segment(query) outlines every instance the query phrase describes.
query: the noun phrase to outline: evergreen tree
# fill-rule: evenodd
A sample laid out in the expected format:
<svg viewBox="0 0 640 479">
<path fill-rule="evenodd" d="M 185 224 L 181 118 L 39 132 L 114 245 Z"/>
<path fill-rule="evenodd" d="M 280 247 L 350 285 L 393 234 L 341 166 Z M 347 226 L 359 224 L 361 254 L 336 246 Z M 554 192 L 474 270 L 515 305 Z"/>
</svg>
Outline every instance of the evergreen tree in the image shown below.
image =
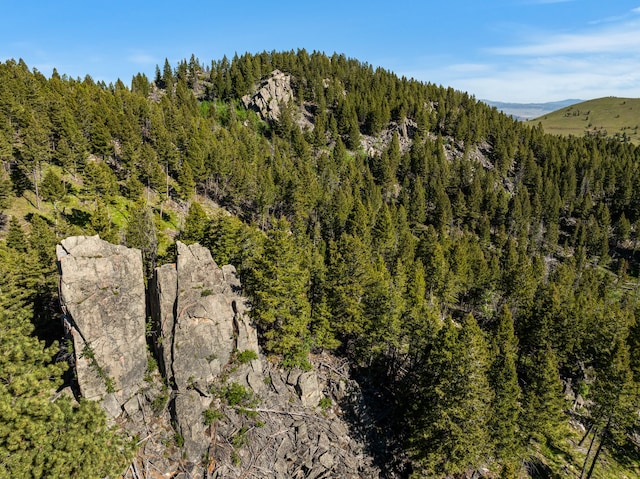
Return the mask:
<svg viewBox="0 0 640 479">
<path fill-rule="evenodd" d="M 593 411 L 592 439 L 591 446 L 599 439 L 599 444 L 592 457 L 587 453 L 584 463 L 581 476 L 589 479 L 593 473 L 603 448 L 607 447 L 612 448 L 621 447 L 629 443 L 629 436 L 631 428 L 637 421 L 637 409 L 640 396 L 637 385 L 634 381 L 630 365 L 630 357 L 628 347 L 624 338 L 618 335 L 607 359 L 599 370 L 592 389 Z M 588 461 L 592 462 L 587 473 Z M 590 452 L 593 447 L 589 447 Z"/>
<path fill-rule="evenodd" d="M 158 240 L 154 216 L 150 207 L 141 200 L 133 205 L 129 213 L 130 217 L 126 227 L 124 237 L 125 243 L 128 247 L 140 249 L 145 268 L 145 277 L 151 278 L 156 265 Z"/>
<path fill-rule="evenodd" d="M 112 223 L 108 207 L 104 201 L 99 197 L 96 201 L 95 207 L 91 217 L 90 225 L 94 232 L 100 236 L 104 240 L 114 244 L 119 244 L 120 238 L 118 228 Z"/>
<path fill-rule="evenodd" d="M 487 377 L 489 363 L 487 346 L 475 319 L 470 314 L 460 328 L 449 319 L 438 334 L 433 348 L 426 362 L 413 397 L 415 416 L 411 418 L 412 426 L 410 451 L 417 465 L 415 476 L 422 477 L 427 474 L 454 475 L 474 470 L 482 465 L 490 453 L 488 426 L 492 393 Z"/>
<path fill-rule="evenodd" d="M 248 229 L 238 218 L 220 213 L 214 215 L 206 225 L 204 231 L 203 245 L 209 248 L 215 261 L 220 265 L 232 264 L 239 268 L 243 266 L 243 254 L 252 254 L 259 255 L 259 251 L 245 251 L 243 247 L 243 242 Z"/>
<path fill-rule="evenodd" d="M 40 188 L 42 197 L 45 201 L 49 201 L 53 203 L 55 216 L 57 223 L 58 210 L 57 205 L 66 195 L 66 188 L 64 183 L 58 175 L 50 169 L 45 175 Z"/>
<path fill-rule="evenodd" d="M 517 350 L 517 340 L 514 333 L 513 319 L 510 311 L 505 304 L 499 315 L 497 327 L 492 342 L 492 362 L 489 375 L 490 383 L 494 392 L 493 411 L 492 417 L 490 422 L 491 434 L 496 443 L 497 453 L 500 460 L 511 464 L 518 457 L 520 436 L 518 424 L 521 411 L 521 395 L 516 368 Z"/>
<path fill-rule="evenodd" d="M 188 244 L 195 243 L 203 244 L 205 237 L 205 231 L 207 227 L 208 217 L 202 206 L 197 201 L 193 201 L 190 206 L 186 217 L 184 226 L 180 237 L 182 241 Z"/>
<path fill-rule="evenodd" d="M 24 253 L 27 251 L 28 245 L 27 238 L 21 225 L 19 220 L 14 216 L 13 216 L 10 221 L 9 229 L 6 238 L 6 244 L 8 247 Z"/>
<path fill-rule="evenodd" d="M 520 428 L 523 432 L 523 436 L 526 444 L 532 439 L 542 443 L 549 441 L 554 442 L 563 436 L 565 428 L 563 387 L 560 378 L 556 357 L 550 346 L 542 344 L 531 356 L 522 359 L 524 370 L 524 383 L 522 404 L 523 408 L 520 424 Z"/>
<path fill-rule="evenodd" d="M 53 361 L 58 348 L 55 343 L 48 348 L 34 336 L 32 306 L 29 299 L 35 292 L 37 281 L 26 269 L 31 262 L 29 256 L 0 245 L 0 477 L 7 478 L 98 478 L 120 475 L 132 457 L 134 443 L 106 424 L 106 416 L 97 403 L 83 400 L 75 406 L 69 397 L 54 394 L 62 383 L 61 376 L 68 365 Z"/>
<path fill-rule="evenodd" d="M 268 232 L 262 255 L 258 258 L 254 268 L 251 294 L 254 300 L 252 315 L 258 325 L 265 340 L 265 349 L 270 352 L 282 355 L 284 364 L 290 367 L 297 366 L 308 367 L 307 355 L 310 347 L 309 327 L 311 309 L 307 294 L 309 279 L 309 270 L 304 268 L 304 259 L 291 234 L 288 222 L 280 218 Z"/>
</svg>

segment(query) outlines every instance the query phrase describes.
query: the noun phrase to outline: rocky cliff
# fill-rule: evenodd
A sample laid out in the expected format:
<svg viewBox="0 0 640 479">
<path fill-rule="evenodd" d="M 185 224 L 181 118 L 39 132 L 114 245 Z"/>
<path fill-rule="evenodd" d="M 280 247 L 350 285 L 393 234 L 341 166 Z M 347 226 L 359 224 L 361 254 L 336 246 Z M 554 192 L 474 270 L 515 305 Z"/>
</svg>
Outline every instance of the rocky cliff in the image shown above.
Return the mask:
<svg viewBox="0 0 640 479">
<path fill-rule="evenodd" d="M 263 120 L 270 121 L 276 121 L 279 119 L 282 105 L 289 103 L 294 97 L 293 90 L 291 84 L 291 76 L 275 69 L 271 74 L 258 85 L 257 85 L 253 94 L 242 97 L 242 100 L 246 108 L 256 111 Z"/>
<path fill-rule="evenodd" d="M 218 267 L 205 247 L 177 243 L 177 263 L 157 267 L 146 298 L 140 251 L 106 243 L 97 237 L 69 237 L 58 246 L 61 300 L 69 332 L 74 342 L 78 386 L 82 396 L 100 401 L 114 422 L 141 438 L 139 455 L 125 474 L 126 478 L 154 477 L 207 478 L 247 477 L 274 478 L 379 477 L 379 472 L 365 447 L 362 419 L 368 411 L 356 382 L 350 379 L 348 368 L 329 356 L 317 357 L 313 371 L 285 370 L 261 356 L 256 332 L 248 313 L 248 300 L 241 295 L 241 286 L 233 266 Z M 146 330 L 148 338 L 153 355 L 147 353 Z M 160 371 L 152 371 L 156 356 Z M 145 317 L 152 317 L 145 328 Z"/>
<path fill-rule="evenodd" d="M 56 247 L 60 274 L 60 297 L 66 328 L 73 341 L 76 371 L 80 392 L 85 398 L 101 401 L 109 414 L 113 417 L 119 416 L 121 407 L 136 394 L 143 380 L 147 365 L 145 334 L 146 307 L 141 255 L 140 251 L 108 243 L 95 236 L 79 236 L 65 239 Z"/>
</svg>

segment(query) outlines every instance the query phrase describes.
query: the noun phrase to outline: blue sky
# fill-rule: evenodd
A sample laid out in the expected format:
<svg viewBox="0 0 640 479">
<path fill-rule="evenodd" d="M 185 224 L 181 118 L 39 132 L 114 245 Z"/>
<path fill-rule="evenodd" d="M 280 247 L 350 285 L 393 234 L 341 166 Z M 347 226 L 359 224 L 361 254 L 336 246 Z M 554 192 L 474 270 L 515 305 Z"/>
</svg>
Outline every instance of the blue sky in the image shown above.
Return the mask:
<svg viewBox="0 0 640 479">
<path fill-rule="evenodd" d="M 54 66 L 60 73 L 79 78 L 89 74 L 95 79 L 111 82 L 120 77 L 127 85 L 135 73 L 142 72 L 153 78 L 156 64 L 162 66 L 166 57 L 173 66 L 193 53 L 204 63 L 237 53 L 304 49 L 329 53 L 337 52 L 405 76 L 466 91 L 480 99 L 519 102 L 544 102 L 571 98 L 588 99 L 606 96 L 640 97 L 640 0 L 503 0 L 335 1 L 312 2 L 296 1 L 163 1 L 146 2 L 114 0 L 107 2 L 0 0 L 0 61 L 22 58 L 28 65 L 49 76 Z"/>
</svg>

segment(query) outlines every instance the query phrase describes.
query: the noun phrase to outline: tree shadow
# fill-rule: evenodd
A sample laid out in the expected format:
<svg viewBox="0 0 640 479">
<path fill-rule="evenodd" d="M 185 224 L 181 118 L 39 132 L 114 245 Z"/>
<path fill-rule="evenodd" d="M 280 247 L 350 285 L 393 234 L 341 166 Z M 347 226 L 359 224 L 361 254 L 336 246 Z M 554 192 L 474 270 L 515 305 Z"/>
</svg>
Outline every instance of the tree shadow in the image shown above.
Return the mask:
<svg viewBox="0 0 640 479">
<path fill-rule="evenodd" d="M 67 213 L 63 212 L 62 214 L 64 217 L 70 224 L 83 228 L 90 224 L 91 218 L 91 214 L 88 212 L 74 208 L 72 208 L 71 213 Z"/>
<path fill-rule="evenodd" d="M 620 464 L 631 469 L 634 469 L 637 473 L 640 463 L 640 440 L 636 432 L 635 432 L 627 436 L 627 440 L 621 445 L 616 447 L 609 444 L 609 450 L 612 457 Z"/>
<path fill-rule="evenodd" d="M 375 465 L 380 470 L 380 479 L 407 479 L 412 472 L 403 447 L 406 441 L 406 435 L 400 415 L 400 408 L 389 384 L 389 380 L 380 368 L 373 366 L 371 367 L 352 370 L 351 379 L 358 385 L 353 394 L 346 396 L 339 404 L 344 412 L 343 418 L 348 425 L 352 435 L 363 443 L 367 454 L 372 457 Z"/>
</svg>

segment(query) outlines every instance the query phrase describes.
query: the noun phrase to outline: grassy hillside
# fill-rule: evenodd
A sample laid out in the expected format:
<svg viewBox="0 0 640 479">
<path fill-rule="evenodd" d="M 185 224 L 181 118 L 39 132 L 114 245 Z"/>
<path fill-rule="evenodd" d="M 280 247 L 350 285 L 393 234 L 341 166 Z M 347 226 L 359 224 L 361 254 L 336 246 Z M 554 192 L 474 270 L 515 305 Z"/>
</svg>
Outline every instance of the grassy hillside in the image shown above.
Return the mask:
<svg viewBox="0 0 640 479">
<path fill-rule="evenodd" d="M 634 98 L 628 98 L 606 97 L 587 101 L 563 108 L 530 121 L 534 124 L 540 122 L 547 133 L 578 136 L 596 136 L 616 138 L 636 144 L 640 144 L 640 99 Z"/>
</svg>

